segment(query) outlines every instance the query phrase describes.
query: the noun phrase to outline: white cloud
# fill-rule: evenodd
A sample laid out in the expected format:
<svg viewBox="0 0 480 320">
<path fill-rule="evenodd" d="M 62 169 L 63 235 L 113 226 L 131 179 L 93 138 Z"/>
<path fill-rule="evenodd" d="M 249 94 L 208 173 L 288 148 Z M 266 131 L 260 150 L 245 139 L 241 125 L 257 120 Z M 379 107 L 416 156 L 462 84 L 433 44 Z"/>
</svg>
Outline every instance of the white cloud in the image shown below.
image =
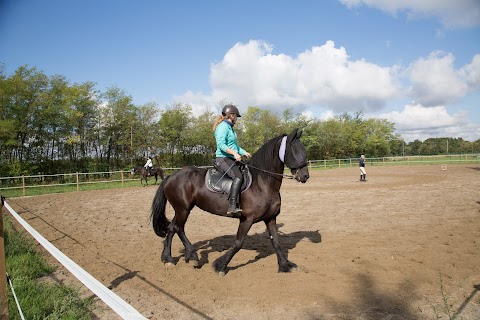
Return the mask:
<svg viewBox="0 0 480 320">
<path fill-rule="evenodd" d="M 476 54 L 472 60 L 472 63 L 469 64 L 460 69 L 460 73 L 462 77 L 466 80 L 466 82 L 469 86 L 469 91 L 480 91 L 480 54 Z"/>
<path fill-rule="evenodd" d="M 335 48 L 333 41 L 327 41 L 323 46 L 316 46 L 293 57 L 283 54 L 272 54 L 273 48 L 269 43 L 257 40 L 252 40 L 247 43 L 237 43 L 226 53 L 223 59 L 211 66 L 210 81 L 212 90 L 210 94 L 187 92 L 183 95 L 174 97 L 175 101 L 186 103 L 199 108 L 208 105 L 218 107 L 220 102 L 232 102 L 243 108 L 250 106 L 257 106 L 281 113 L 286 108 L 293 108 L 295 112 L 330 110 L 336 113 L 360 111 L 369 112 L 381 110 L 386 103 L 405 94 L 415 102 L 426 107 L 444 105 L 461 100 L 469 93 L 480 91 L 480 53 L 474 56 L 471 63 L 458 69 L 454 67 L 455 58 L 452 54 L 439 51 L 433 52 L 426 58 L 420 58 L 413 62 L 405 69 L 398 66 L 384 67 L 362 60 L 350 60 L 345 48 Z M 402 78 L 407 81 L 403 88 L 399 85 Z"/>
<path fill-rule="evenodd" d="M 460 97 L 462 97 L 468 92 L 468 86 L 462 78 L 458 71 L 454 69 L 454 58 L 452 54 L 444 54 L 440 52 L 433 52 L 427 59 L 421 58 L 412 63 L 408 69 L 411 86 L 408 94 L 418 102 L 426 106 L 431 106 L 453 101 Z"/>
<path fill-rule="evenodd" d="M 475 55 L 471 64 L 467 65 L 457 71 L 454 67 L 454 58 L 452 54 L 438 51 L 430 54 L 428 58 L 420 58 L 412 63 L 406 71 L 408 75 L 411 85 L 408 91 L 408 95 L 414 99 L 417 103 L 427 106 L 443 105 L 457 100 L 464 97 L 467 93 L 480 90 L 480 55 Z"/>
<path fill-rule="evenodd" d="M 386 119 L 391 122 L 395 123 L 396 130 L 406 141 L 410 142 L 417 139 L 423 141 L 428 138 L 437 137 L 460 137 L 466 140 L 472 141 L 477 140 L 480 133 L 480 129 L 477 124 L 471 122 L 468 113 L 464 112 L 459 112 L 452 115 L 448 113 L 447 109 L 443 106 L 427 107 L 417 104 L 413 105 L 406 105 L 402 111 L 394 111 L 378 115 L 377 117 Z"/>
<path fill-rule="evenodd" d="M 338 0 L 343 4 L 349 8 L 355 8 L 363 5 L 375 8 L 389 13 L 395 15 L 399 12 L 406 12 L 409 19 L 419 19 L 433 16 L 438 17 L 446 28 L 451 29 L 462 27 L 471 27 L 480 25 L 480 2 L 477 0 L 392 0 Z"/>
<path fill-rule="evenodd" d="M 381 67 L 363 60 L 350 60 L 344 48 L 335 48 L 334 41 L 327 41 L 324 45 L 315 47 L 300 54 L 295 58 L 282 54 L 276 55 L 272 53 L 272 46 L 264 42 L 256 40 L 251 40 L 246 44 L 238 43 L 227 52 L 223 60 L 212 65 L 211 74 L 212 98 L 217 101 L 227 99 L 243 106 L 251 105 L 274 109 L 294 107 L 300 112 L 307 106 L 329 106 L 337 112 L 348 111 L 352 109 L 379 110 L 387 99 L 394 97 L 398 92 L 396 80 L 397 67 Z"/>
<path fill-rule="evenodd" d="M 387 102 L 391 103 L 397 99 L 402 100 L 408 97 L 415 102 L 407 106 L 402 111 L 386 113 L 379 117 L 388 119 L 396 124 L 397 131 L 408 141 L 418 139 L 423 140 L 429 137 L 448 136 L 477 140 L 480 134 L 479 123 L 475 124 L 463 113 L 449 114 L 446 106 L 451 106 L 453 102 L 466 102 L 470 105 L 476 101 L 468 102 L 469 93 L 480 93 L 480 54 L 475 55 L 470 63 L 455 70 L 454 57 L 451 53 L 433 52 L 426 58 L 419 58 L 404 69 L 398 66 L 382 67 L 364 60 L 351 60 L 345 48 L 335 48 L 333 41 L 327 41 L 323 46 L 316 46 L 293 57 L 283 54 L 273 54 L 273 47 L 265 41 L 252 40 L 247 43 L 238 43 L 229 50 L 221 61 L 212 64 L 210 76 L 211 94 L 188 92 L 180 96 L 174 97 L 174 101 L 191 105 L 195 114 L 200 114 L 206 109 L 220 111 L 223 102 L 238 104 L 241 111 L 250 106 L 257 106 L 280 114 L 287 108 L 292 108 L 294 112 L 324 120 L 338 113 L 362 111 L 368 114 L 380 111 Z M 402 88 L 399 80 L 405 81 Z"/>
</svg>

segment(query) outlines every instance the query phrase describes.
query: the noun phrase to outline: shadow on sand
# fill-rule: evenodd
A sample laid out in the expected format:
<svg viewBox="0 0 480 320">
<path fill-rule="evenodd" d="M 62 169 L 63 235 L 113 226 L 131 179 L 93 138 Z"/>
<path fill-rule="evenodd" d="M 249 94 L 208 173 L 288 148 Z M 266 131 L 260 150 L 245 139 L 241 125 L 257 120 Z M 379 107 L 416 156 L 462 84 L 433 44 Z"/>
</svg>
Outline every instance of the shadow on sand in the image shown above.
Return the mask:
<svg viewBox="0 0 480 320">
<path fill-rule="evenodd" d="M 228 267 L 232 270 L 254 263 L 271 255 L 275 255 L 268 231 L 266 230 L 263 232 L 247 236 L 241 249 L 242 250 L 253 250 L 258 252 L 257 257 L 235 267 Z M 198 242 L 193 245 L 197 250 L 200 258 L 198 269 L 209 262 L 209 254 L 213 252 L 221 252 L 230 249 L 233 245 L 235 241 L 235 235 L 226 235 Z M 298 231 L 287 234 L 279 231 L 279 241 L 283 251 L 288 259 L 288 251 L 294 249 L 298 243 L 306 239 L 313 243 L 321 243 L 321 233 L 317 230 L 315 231 Z M 284 224 L 278 224 L 277 229 L 281 228 Z"/>
</svg>

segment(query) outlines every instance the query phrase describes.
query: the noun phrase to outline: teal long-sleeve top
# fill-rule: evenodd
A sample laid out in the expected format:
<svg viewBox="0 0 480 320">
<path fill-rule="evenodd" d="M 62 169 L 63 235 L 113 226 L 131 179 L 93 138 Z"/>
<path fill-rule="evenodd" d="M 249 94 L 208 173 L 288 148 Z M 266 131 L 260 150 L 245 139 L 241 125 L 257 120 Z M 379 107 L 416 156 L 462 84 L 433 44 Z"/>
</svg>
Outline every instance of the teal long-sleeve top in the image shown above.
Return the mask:
<svg viewBox="0 0 480 320">
<path fill-rule="evenodd" d="M 224 120 L 217 127 L 214 134 L 216 141 L 217 148 L 216 153 L 216 157 L 226 157 L 235 158 L 226 152 L 227 147 L 228 148 L 238 153 L 242 156 L 246 155 L 246 151 L 239 146 L 237 142 L 237 137 L 236 133 L 233 128 L 233 126 L 228 121 Z"/>
</svg>

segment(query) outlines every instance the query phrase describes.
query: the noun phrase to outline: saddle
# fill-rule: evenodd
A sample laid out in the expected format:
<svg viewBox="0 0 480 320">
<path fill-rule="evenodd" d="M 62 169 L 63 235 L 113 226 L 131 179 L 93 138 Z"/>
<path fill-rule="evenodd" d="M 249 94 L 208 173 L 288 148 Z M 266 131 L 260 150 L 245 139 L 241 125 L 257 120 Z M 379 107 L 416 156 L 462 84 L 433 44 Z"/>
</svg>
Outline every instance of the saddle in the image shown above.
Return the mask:
<svg viewBox="0 0 480 320">
<path fill-rule="evenodd" d="M 152 175 L 153 167 L 146 167 L 147 171 L 147 176 L 151 176 Z"/>
<path fill-rule="evenodd" d="M 213 192 L 229 194 L 233 180 L 218 167 L 214 160 L 214 164 L 213 168 L 208 169 L 205 178 L 205 185 L 207 189 Z M 245 191 L 251 186 L 252 182 L 252 177 L 247 165 L 244 165 L 241 170 L 243 177 L 243 181 L 241 189 L 241 194 Z"/>
</svg>

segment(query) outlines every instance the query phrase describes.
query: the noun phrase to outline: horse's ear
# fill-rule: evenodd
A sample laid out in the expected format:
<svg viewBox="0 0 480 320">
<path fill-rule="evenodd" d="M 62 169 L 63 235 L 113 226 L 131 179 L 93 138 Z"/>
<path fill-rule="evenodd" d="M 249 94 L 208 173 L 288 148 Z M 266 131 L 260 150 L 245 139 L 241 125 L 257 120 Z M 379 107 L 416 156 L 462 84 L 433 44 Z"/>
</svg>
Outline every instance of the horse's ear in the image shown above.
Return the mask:
<svg viewBox="0 0 480 320">
<path fill-rule="evenodd" d="M 304 130 L 299 130 L 297 133 L 297 139 L 300 139 L 301 135 L 302 137 L 303 131 Z"/>
<path fill-rule="evenodd" d="M 293 132 L 289 134 L 287 138 L 287 141 L 291 142 L 296 139 L 298 128 L 296 128 L 292 131 Z"/>
</svg>

